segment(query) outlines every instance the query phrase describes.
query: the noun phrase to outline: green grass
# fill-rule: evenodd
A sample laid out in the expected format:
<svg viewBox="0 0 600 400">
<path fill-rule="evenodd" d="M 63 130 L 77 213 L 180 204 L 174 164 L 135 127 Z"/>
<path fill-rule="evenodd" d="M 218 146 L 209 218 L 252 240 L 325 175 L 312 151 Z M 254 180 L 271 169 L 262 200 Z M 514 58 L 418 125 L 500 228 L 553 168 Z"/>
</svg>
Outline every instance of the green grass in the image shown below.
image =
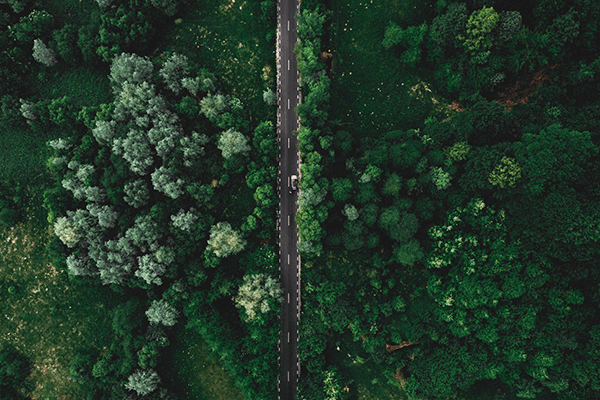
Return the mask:
<svg viewBox="0 0 600 400">
<path fill-rule="evenodd" d="M 182 20 L 160 44 L 155 52 L 174 51 L 185 54 L 195 63 L 215 73 L 218 79 L 225 83 L 233 96 L 237 97 L 244 103 L 247 110 L 251 110 L 253 120 L 259 122 L 268 118 L 268 110 L 262 98 L 262 93 L 266 87 L 263 78 L 263 67 L 270 66 L 272 79 L 276 74 L 274 47 L 266 42 L 264 30 L 258 17 L 259 10 L 257 2 L 252 1 L 213 0 L 208 2 L 192 2 L 182 10 Z"/>
<path fill-rule="evenodd" d="M 96 0 L 37 0 L 35 4 L 37 9 L 43 9 L 50 13 L 59 23 L 64 22 L 81 25 L 86 25 L 90 19 L 92 12 L 101 10 Z"/>
<path fill-rule="evenodd" d="M 171 345 L 165 349 L 162 355 L 162 361 L 157 369 L 166 386 L 179 395 L 181 399 L 224 400 L 243 400 L 241 393 L 234 385 L 234 381 L 223 369 L 221 364 L 197 331 L 193 329 L 185 329 L 185 321 L 180 321 L 175 328 L 175 338 L 171 340 Z"/>
<path fill-rule="evenodd" d="M 357 133 L 373 135 L 399 129 L 403 130 L 420 127 L 427 117 L 435 115 L 439 117 L 444 116 L 447 101 L 435 93 L 427 90 L 432 77 L 426 71 L 407 69 L 400 64 L 398 55 L 391 49 L 385 50 L 381 43 L 384 36 L 385 28 L 391 19 L 403 26 L 422 23 L 427 12 L 427 2 L 412 0 L 334 0 L 332 4 L 333 15 L 331 29 L 331 51 L 333 55 L 333 74 L 331 119 L 338 119 L 345 125 L 352 126 Z"/>
<path fill-rule="evenodd" d="M 45 246 L 52 232 L 46 219 L 46 211 L 42 207 L 42 193 L 48 182 L 42 177 L 35 185 L 29 186 L 26 202 L 26 215 L 23 221 L 12 228 L 0 227 L 0 298 L 0 336 L 4 342 L 11 343 L 32 360 L 34 366 L 28 380 L 33 390 L 32 399 L 45 399 L 73 398 L 81 394 L 75 383 L 68 379 L 70 362 L 76 351 L 83 346 L 93 346 L 100 349 L 110 346 L 113 336 L 110 317 L 107 311 L 122 301 L 121 297 L 108 288 L 100 287 L 78 287 L 70 282 L 67 273 L 53 269 L 47 256 Z M 18 289 L 13 295 L 8 292 L 10 285 Z"/>
<path fill-rule="evenodd" d="M 0 124 L 0 154 L 2 161 L 2 165 L 0 168 L 0 179 L 5 180 L 7 179 L 14 180 L 24 185 L 37 176 L 47 174 L 45 164 L 50 154 L 45 144 L 47 140 L 54 138 L 55 134 L 49 131 L 45 137 L 37 135 L 27 128 L 16 128 L 5 122 Z"/>
<path fill-rule="evenodd" d="M 60 98 L 64 96 L 68 96 L 78 108 L 112 102 L 114 97 L 110 87 L 110 82 L 106 73 L 84 67 L 67 70 L 55 79 L 48 80 L 48 83 L 40 88 L 40 96 L 47 98 Z"/>
<path fill-rule="evenodd" d="M 364 351 L 359 341 L 353 342 L 350 332 L 345 332 L 342 337 L 339 346 L 328 353 L 331 363 L 339 367 L 344 377 L 355 381 L 349 386 L 350 392 L 350 400 L 406 400 L 407 398 L 403 391 L 399 388 L 393 385 L 387 383 L 388 379 L 380 365 L 370 359 L 369 354 Z"/>
</svg>

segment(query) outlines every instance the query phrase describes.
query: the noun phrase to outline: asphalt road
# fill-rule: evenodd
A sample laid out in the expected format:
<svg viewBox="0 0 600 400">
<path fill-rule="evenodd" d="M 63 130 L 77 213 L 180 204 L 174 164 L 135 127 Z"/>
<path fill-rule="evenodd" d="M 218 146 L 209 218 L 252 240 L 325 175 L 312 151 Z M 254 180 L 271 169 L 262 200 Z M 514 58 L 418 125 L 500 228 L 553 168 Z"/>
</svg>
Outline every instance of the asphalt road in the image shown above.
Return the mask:
<svg viewBox="0 0 600 400">
<path fill-rule="evenodd" d="M 300 300 L 300 289 L 299 258 L 297 248 L 297 231 L 295 221 L 297 193 L 289 194 L 290 175 L 299 175 L 299 162 L 296 136 L 292 134 L 298 129 L 298 121 L 295 111 L 299 97 L 297 65 L 294 49 L 297 40 L 295 14 L 297 10 L 296 0 L 279 0 L 278 9 L 279 21 L 277 47 L 278 69 L 278 136 L 280 151 L 279 174 L 279 196 L 280 200 L 279 215 L 280 271 L 284 294 L 284 301 L 280 315 L 281 328 L 279 341 L 280 361 L 280 372 L 278 383 L 280 400 L 296 400 L 297 384 L 300 370 L 297 357 L 298 323 Z"/>
</svg>

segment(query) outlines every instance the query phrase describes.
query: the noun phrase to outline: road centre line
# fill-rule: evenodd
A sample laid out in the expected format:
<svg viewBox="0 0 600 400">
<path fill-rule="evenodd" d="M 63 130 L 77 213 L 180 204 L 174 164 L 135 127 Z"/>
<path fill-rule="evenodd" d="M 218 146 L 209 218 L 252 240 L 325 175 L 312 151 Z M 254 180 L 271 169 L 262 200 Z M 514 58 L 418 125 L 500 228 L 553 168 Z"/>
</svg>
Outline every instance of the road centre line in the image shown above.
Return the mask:
<svg viewBox="0 0 600 400">
<path fill-rule="evenodd" d="M 290 147 L 290 139 L 288 136 L 288 150 Z"/>
<path fill-rule="evenodd" d="M 290 294 L 288 291 L 288 304 L 290 304 Z"/>
<path fill-rule="evenodd" d="M 287 255 L 288 261 L 288 266 L 290 263 L 290 255 L 289 254 Z"/>
<path fill-rule="evenodd" d="M 290 99 L 288 99 L 288 109 L 290 109 Z"/>
<path fill-rule="evenodd" d="M 288 19 L 287 23 L 288 27 L 288 31 L 290 31 L 290 22 Z"/>
<path fill-rule="evenodd" d="M 290 61 L 288 58 L 288 70 L 290 70 Z"/>
<path fill-rule="evenodd" d="M 288 226 L 290 226 L 290 215 L 288 215 Z"/>
<path fill-rule="evenodd" d="M 288 343 L 290 343 L 290 333 L 288 330 Z"/>
</svg>

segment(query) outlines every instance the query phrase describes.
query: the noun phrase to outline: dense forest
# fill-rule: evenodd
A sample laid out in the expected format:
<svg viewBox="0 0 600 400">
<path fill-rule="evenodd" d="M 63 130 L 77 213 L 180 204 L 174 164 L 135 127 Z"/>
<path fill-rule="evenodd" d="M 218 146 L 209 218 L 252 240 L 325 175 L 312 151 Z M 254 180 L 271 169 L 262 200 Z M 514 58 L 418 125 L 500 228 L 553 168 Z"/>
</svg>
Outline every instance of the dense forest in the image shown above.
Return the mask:
<svg viewBox="0 0 600 400">
<path fill-rule="evenodd" d="M 597 179 L 600 139 L 598 20 L 600 3 L 586 0 L 475 0 L 375 1 L 303 0 L 297 17 L 299 42 L 296 47 L 302 94 L 298 135 L 301 163 L 298 221 L 302 262 L 302 309 L 299 323 L 300 399 L 520 399 L 591 400 L 600 397 L 600 274 L 594 266 L 600 252 L 600 185 Z M 277 395 L 277 344 L 281 295 L 278 273 L 275 50 L 276 0 L 182 2 L 175 0 L 3 0 L 0 5 L 0 149 L 3 161 L 0 171 L 0 315 L 0 399 L 34 398 L 145 399 L 216 398 L 214 393 L 187 394 L 181 377 L 173 377 L 171 356 L 184 334 L 197 333 L 224 367 L 243 399 L 274 399 Z"/>
<path fill-rule="evenodd" d="M 440 1 L 374 5 L 342 4 L 335 1 L 302 1 L 299 21 L 297 53 L 304 101 L 297 109 L 303 125 L 298 134 L 303 163 L 300 182 L 299 245 L 303 262 L 299 355 L 303 366 L 299 399 L 358 398 L 378 386 L 397 386 L 409 399 L 438 398 L 501 399 L 523 398 L 558 399 L 596 399 L 600 394 L 600 314 L 599 272 L 595 266 L 600 252 L 600 188 L 598 181 L 600 104 L 595 96 L 599 83 L 598 22 L 600 3 L 587 1 Z M 365 383 L 360 374 L 376 378 Z M 390 75 L 381 65 L 396 69 Z"/>
<path fill-rule="evenodd" d="M 160 52 L 154 46 L 187 16 L 186 5 L 174 0 L 101 0 L 86 2 L 11 2 L 1 5 L 2 40 L 2 122 L 5 127 L 45 146 L 31 164 L 39 165 L 45 184 L 28 185 L 35 177 L 19 175 L 16 148 L 5 150 L 8 167 L 3 173 L 4 182 L 0 218 L 5 227 L 17 227 L 30 221 L 27 194 L 20 195 L 19 184 L 40 192 L 51 236 L 45 245 L 52 269 L 83 295 L 108 287 L 117 304 L 100 301 L 95 318 L 103 318 L 106 337 L 102 347 L 86 336 L 76 344 L 62 380 L 74 383 L 77 388 L 56 387 L 52 393 L 43 380 L 24 379 L 36 368 L 25 355 L 31 350 L 5 333 L 0 358 L 1 398 L 54 398 L 123 399 L 127 398 L 180 399 L 177 381 L 165 385 L 162 372 L 167 372 L 162 355 L 172 345 L 174 325 L 181 324 L 199 333 L 226 369 L 245 399 L 276 398 L 278 359 L 277 349 L 278 313 L 283 294 L 279 284 L 276 234 L 277 168 L 276 110 L 269 98 L 274 92 L 274 54 L 253 49 L 246 57 L 263 58 L 252 89 L 236 87 L 233 79 L 216 75 L 214 69 L 223 71 L 230 60 L 201 59 L 190 43 L 161 43 Z M 254 16 L 245 29 L 262 49 L 275 46 L 276 1 L 250 3 L 244 15 Z M 8 289 L 3 286 L 3 303 L 33 297 L 22 277 L 16 276 Z M 73 305 L 49 302 L 50 311 L 56 316 Z M 70 89 L 47 91 L 48 83 L 66 81 Z M 228 9 L 215 4 L 222 14 Z"/>
</svg>

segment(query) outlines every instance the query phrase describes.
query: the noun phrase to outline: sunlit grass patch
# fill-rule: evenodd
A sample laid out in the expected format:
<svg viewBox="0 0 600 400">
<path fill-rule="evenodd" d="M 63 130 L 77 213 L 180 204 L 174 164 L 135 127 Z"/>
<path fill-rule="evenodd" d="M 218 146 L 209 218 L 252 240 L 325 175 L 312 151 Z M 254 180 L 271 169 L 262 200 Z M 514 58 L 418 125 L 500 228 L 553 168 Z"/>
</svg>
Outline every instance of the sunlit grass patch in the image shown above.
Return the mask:
<svg viewBox="0 0 600 400">
<path fill-rule="evenodd" d="M 393 51 L 384 49 L 381 43 L 383 39 L 385 28 L 390 20 L 399 14 L 405 21 L 416 21 L 424 15 L 420 8 L 428 6 L 422 2 L 409 1 L 357 0 L 342 0 L 333 2 L 333 17 L 331 29 L 331 49 L 334 56 L 334 84 L 332 88 L 332 118 L 351 123 L 357 131 L 371 134 L 380 133 L 391 130 L 416 128 L 420 126 L 427 117 L 434 115 L 444 116 L 444 112 L 431 100 L 431 96 L 441 104 L 445 101 L 434 93 L 428 98 L 415 97 L 410 88 L 431 78 L 426 71 L 406 69 L 402 66 Z"/>
<path fill-rule="evenodd" d="M 193 62 L 214 72 L 226 85 L 233 96 L 240 98 L 246 107 L 260 113 L 258 116 L 259 120 L 265 119 L 267 115 L 262 96 L 264 85 L 262 78 L 262 68 L 267 64 L 274 66 L 275 58 L 274 47 L 267 43 L 264 36 L 264 30 L 258 17 L 258 4 L 244 0 L 219 0 L 208 3 L 195 3 L 188 6 L 180 23 L 176 24 L 169 36 L 159 44 L 158 51 L 176 51 L 186 54 Z"/>
<path fill-rule="evenodd" d="M 222 368 L 221 364 L 198 332 L 194 329 L 185 329 L 185 322 L 181 321 L 175 328 L 174 337 L 171 341 L 171 346 L 164 350 L 163 362 L 157 369 L 168 386 L 183 399 L 224 400 L 243 400 L 241 393 L 234 385 L 233 380 Z"/>
<path fill-rule="evenodd" d="M 1 341 L 10 343 L 32 360 L 33 368 L 28 381 L 33 388 L 32 399 L 72 398 L 80 394 L 75 382 L 69 380 L 69 364 L 76 351 L 82 346 L 92 346 L 99 348 L 110 345 L 112 334 L 110 315 L 106 311 L 116 305 L 122 298 L 108 288 L 76 287 L 70 282 L 65 271 L 58 271 L 52 267 L 46 253 L 45 246 L 51 234 L 46 218 L 46 212 L 42 207 L 42 194 L 45 186 L 37 185 L 29 188 L 29 196 L 26 208 L 27 215 L 22 222 L 11 228 L 0 228 L 0 275 L 2 279 L 0 285 L 0 318 L 4 321 L 0 326 Z M 15 293 L 8 293 L 10 285 L 16 288 Z"/>
</svg>

